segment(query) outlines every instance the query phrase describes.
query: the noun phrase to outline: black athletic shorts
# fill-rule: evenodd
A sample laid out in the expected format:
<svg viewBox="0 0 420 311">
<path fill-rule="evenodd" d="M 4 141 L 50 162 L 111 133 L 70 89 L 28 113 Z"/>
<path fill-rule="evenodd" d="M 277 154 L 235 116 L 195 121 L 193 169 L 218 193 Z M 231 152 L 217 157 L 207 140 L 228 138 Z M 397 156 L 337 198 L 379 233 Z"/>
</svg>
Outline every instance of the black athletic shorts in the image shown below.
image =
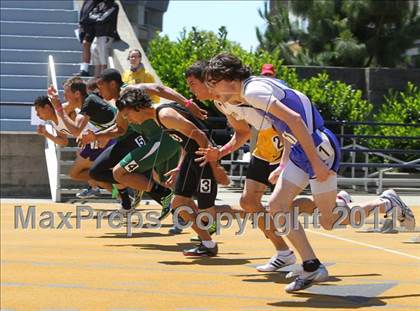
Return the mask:
<svg viewBox="0 0 420 311">
<path fill-rule="evenodd" d="M 181 165 L 175 184 L 175 195 L 178 195 L 192 198 L 194 196 L 197 200 L 198 209 L 207 209 L 214 206 L 217 195 L 217 183 L 213 176 L 212 170 L 209 164 L 206 165 L 200 168 L 199 163 L 195 162 L 195 155 L 188 153 Z"/>
<path fill-rule="evenodd" d="M 268 186 L 271 186 L 271 184 L 268 180 L 270 173 L 278 167 L 278 164 L 274 164 L 270 165 L 269 162 L 265 161 L 254 156 L 252 156 L 250 163 L 248 167 L 247 172 L 246 179 L 250 179 L 259 182 Z"/>
<path fill-rule="evenodd" d="M 88 24 L 85 24 L 80 28 L 79 39 L 82 44 L 85 39 L 88 42 L 92 43 L 95 37 L 95 28 L 93 24 L 92 25 Z"/>
</svg>

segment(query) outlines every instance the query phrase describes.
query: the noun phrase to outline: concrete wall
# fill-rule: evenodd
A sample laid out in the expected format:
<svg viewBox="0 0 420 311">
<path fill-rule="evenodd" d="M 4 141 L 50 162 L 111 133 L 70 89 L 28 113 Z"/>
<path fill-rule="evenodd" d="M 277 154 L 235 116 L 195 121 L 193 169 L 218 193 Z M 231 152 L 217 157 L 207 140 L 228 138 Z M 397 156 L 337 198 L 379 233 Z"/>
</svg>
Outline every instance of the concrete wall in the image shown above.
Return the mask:
<svg viewBox="0 0 420 311">
<path fill-rule="evenodd" d="M 287 67 L 295 68 L 298 75 L 301 79 L 309 78 L 323 72 L 327 72 L 332 80 L 341 81 L 352 85 L 357 89 L 362 90 L 364 97 L 377 106 L 383 103 L 383 96 L 387 94 L 389 89 L 400 90 L 404 90 L 408 81 L 410 81 L 417 85 L 420 85 L 420 69 L 405 69 L 383 68 L 358 68 L 336 67 L 299 66 L 289 66 Z"/>
<path fill-rule="evenodd" d="M 133 27 L 135 33 L 143 48 L 146 49 L 149 41 L 155 36 L 157 31 L 162 31 L 163 19 L 163 15 L 166 11 L 169 4 L 169 0 L 145 0 L 141 1 L 135 0 L 121 0 L 121 3 L 124 8 L 128 18 Z"/>
<path fill-rule="evenodd" d="M 50 198 L 50 193 L 49 184 L 44 152 L 44 139 L 35 133 L 9 132 L 1 132 L 1 173 L 0 177 L 1 181 L 1 197 L 22 197 L 45 198 Z"/>
</svg>

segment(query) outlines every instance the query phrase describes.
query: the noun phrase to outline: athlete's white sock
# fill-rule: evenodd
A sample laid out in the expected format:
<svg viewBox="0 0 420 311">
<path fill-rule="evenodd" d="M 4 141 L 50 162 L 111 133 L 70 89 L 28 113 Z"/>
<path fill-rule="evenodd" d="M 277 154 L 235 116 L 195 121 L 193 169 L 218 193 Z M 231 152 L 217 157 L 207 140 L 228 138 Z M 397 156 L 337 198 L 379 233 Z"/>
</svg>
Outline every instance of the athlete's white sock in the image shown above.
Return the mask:
<svg viewBox="0 0 420 311">
<path fill-rule="evenodd" d="M 293 252 L 290 249 L 288 250 L 277 250 L 278 257 L 279 256 L 285 257 L 288 256 Z"/>
<path fill-rule="evenodd" d="M 80 65 L 80 69 L 81 71 L 85 71 L 88 72 L 89 68 L 89 64 L 87 63 L 81 63 Z"/>
<path fill-rule="evenodd" d="M 210 240 L 208 241 L 202 241 L 202 243 L 205 247 L 209 248 L 213 248 L 217 245 L 216 244 L 214 241 Z"/>
</svg>

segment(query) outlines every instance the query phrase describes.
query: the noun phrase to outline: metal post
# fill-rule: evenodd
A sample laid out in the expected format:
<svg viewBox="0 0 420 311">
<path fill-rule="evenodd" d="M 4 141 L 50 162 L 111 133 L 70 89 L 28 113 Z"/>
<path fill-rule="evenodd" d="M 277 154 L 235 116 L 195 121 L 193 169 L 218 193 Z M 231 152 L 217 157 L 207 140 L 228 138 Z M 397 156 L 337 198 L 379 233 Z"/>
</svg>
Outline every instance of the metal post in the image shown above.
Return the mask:
<svg viewBox="0 0 420 311">
<path fill-rule="evenodd" d="M 365 175 L 364 178 L 365 176 L 364 187 L 365 191 L 368 192 L 368 183 L 366 179 L 368 178 L 368 176 L 369 168 L 367 167 L 364 168 Z M 369 153 L 365 153 L 365 163 L 369 163 Z"/>
<path fill-rule="evenodd" d="M 352 151 L 351 154 L 351 163 L 354 164 L 355 164 L 356 160 L 356 152 Z M 355 177 L 355 168 L 356 167 L 352 166 L 351 171 L 351 176 L 353 180 Z M 352 149 L 355 149 L 356 147 L 356 145 L 355 138 L 352 138 Z M 354 185 L 351 187 L 354 189 L 356 189 L 356 186 Z"/>
</svg>

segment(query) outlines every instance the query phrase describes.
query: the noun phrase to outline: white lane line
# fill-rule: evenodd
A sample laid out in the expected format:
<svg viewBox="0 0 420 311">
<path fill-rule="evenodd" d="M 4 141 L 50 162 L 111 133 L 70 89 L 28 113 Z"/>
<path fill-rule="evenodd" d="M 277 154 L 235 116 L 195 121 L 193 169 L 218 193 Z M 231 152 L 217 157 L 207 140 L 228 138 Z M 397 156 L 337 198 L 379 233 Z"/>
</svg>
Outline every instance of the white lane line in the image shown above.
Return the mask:
<svg viewBox="0 0 420 311">
<path fill-rule="evenodd" d="M 340 240 L 359 245 L 365 246 L 371 248 L 376 249 L 395 254 L 402 256 L 411 258 L 416 259 L 420 261 L 420 257 L 412 255 L 386 248 L 366 243 L 355 241 L 350 239 L 344 238 L 330 234 L 311 230 L 306 229 L 305 231 L 307 231 L 316 234 Z"/>
</svg>

